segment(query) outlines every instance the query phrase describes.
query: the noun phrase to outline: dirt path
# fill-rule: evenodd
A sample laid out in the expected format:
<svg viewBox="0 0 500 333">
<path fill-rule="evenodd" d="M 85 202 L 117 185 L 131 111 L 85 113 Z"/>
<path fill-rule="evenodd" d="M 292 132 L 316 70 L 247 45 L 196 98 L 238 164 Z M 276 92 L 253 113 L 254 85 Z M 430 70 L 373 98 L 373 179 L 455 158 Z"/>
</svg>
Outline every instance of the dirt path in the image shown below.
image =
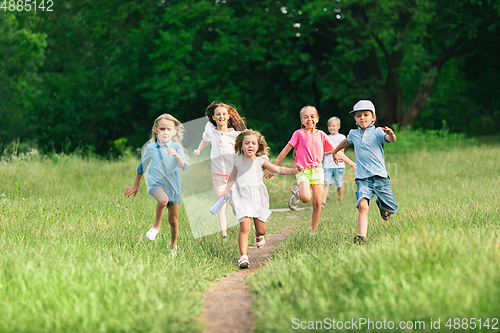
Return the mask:
<svg viewBox="0 0 500 333">
<path fill-rule="evenodd" d="M 206 323 L 205 332 L 210 333 L 227 333 L 231 332 L 240 333 L 247 333 L 253 332 L 253 316 L 251 309 L 254 298 L 249 292 L 250 287 L 245 283 L 244 278 L 259 270 L 271 256 L 274 249 L 277 245 L 291 233 L 292 229 L 290 226 L 286 226 L 277 233 L 266 235 L 266 244 L 263 248 L 258 249 L 254 246 L 249 247 L 248 252 L 251 264 L 249 268 L 240 270 L 224 277 L 205 291 L 205 298 L 204 313 L 200 319 Z"/>
</svg>

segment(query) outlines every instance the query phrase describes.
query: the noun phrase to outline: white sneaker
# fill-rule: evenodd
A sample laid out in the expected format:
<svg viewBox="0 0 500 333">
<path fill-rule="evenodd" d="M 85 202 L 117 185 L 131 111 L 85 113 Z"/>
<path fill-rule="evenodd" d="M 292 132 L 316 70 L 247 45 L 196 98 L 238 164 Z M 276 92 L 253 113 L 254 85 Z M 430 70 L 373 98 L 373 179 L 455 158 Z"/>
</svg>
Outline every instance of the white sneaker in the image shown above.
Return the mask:
<svg viewBox="0 0 500 333">
<path fill-rule="evenodd" d="M 298 205 L 298 200 L 299 202 L 298 195 L 298 190 L 299 192 L 298 186 L 294 186 L 296 187 L 293 187 L 291 195 L 289 199 L 288 205 L 290 210 L 294 211 L 297 209 Z"/>
<path fill-rule="evenodd" d="M 151 227 L 151 228 L 146 234 L 146 238 L 147 238 L 152 241 L 155 240 L 156 237 L 159 232 L 160 231 L 153 228 L 155 227 Z"/>
<path fill-rule="evenodd" d="M 168 247 L 170 251 L 170 257 L 173 258 L 177 256 L 177 245 L 174 246 L 174 248 L 171 248 L 171 242 L 169 242 Z"/>
<path fill-rule="evenodd" d="M 238 264 L 240 268 L 248 268 L 250 266 L 249 259 L 247 255 L 242 255 L 238 261 Z"/>
</svg>

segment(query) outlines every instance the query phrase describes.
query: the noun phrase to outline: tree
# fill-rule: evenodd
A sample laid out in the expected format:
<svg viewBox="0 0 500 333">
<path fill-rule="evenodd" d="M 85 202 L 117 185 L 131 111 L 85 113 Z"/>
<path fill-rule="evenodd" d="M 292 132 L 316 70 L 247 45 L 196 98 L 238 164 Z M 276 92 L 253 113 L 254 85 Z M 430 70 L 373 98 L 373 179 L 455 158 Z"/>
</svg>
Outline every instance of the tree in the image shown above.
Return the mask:
<svg viewBox="0 0 500 333">
<path fill-rule="evenodd" d="M 0 129 L 0 142 L 8 143 L 15 138 L 23 137 L 33 141 L 32 130 L 36 128 L 32 118 L 33 100 L 39 97 L 40 92 L 37 85 L 39 81 L 37 70 L 44 62 L 45 34 L 33 32 L 31 28 L 37 21 L 36 16 L 30 16 L 24 19 L 22 27 L 17 17 L 11 12 L 0 11 L 0 56 L 0 118 L 2 122 Z"/>
</svg>

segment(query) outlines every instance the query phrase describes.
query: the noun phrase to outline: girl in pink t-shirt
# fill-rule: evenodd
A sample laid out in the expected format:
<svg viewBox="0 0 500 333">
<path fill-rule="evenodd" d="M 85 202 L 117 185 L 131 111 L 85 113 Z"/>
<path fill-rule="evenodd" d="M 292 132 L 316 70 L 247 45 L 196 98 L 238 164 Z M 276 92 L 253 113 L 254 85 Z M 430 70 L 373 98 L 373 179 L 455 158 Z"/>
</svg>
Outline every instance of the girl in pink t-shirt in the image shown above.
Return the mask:
<svg viewBox="0 0 500 333">
<path fill-rule="evenodd" d="M 291 139 L 278 156 L 274 163 L 275 165 L 279 165 L 293 147 L 295 150 L 294 165 L 305 168 L 302 172 L 296 175 L 298 185 L 292 189 L 292 194 L 289 200 L 289 209 L 296 210 L 299 200 L 305 203 L 310 201 L 312 197 L 313 208 L 311 229 L 314 236 L 318 224 L 321 213 L 324 181 L 324 176 L 322 166 L 323 153 L 333 151 L 334 148 L 327 136 L 323 131 L 316 129 L 316 125 L 319 120 L 318 112 L 314 106 L 304 106 L 300 112 L 300 116 L 302 128 L 294 132 Z M 265 175 L 266 178 L 271 178 L 275 175 L 268 171 Z M 309 185 L 311 185 L 312 191 L 312 196 L 311 192 Z"/>
</svg>

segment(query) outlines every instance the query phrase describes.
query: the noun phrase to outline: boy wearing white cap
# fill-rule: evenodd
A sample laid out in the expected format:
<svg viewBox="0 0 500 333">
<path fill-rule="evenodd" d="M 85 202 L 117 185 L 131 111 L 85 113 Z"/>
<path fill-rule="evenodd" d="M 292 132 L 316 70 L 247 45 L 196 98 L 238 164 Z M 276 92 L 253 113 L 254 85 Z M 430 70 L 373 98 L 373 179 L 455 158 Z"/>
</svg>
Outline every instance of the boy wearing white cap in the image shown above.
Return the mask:
<svg viewBox="0 0 500 333">
<path fill-rule="evenodd" d="M 367 100 L 360 100 L 354 107 L 350 113 L 354 115 L 355 120 L 358 126 L 358 129 L 350 131 L 346 139 L 339 144 L 332 153 L 334 161 L 338 165 L 337 152 L 353 144 L 355 149 L 355 158 L 356 166 L 355 179 L 357 186 L 356 192 L 358 213 L 358 226 L 359 234 L 354 237 L 354 241 L 359 244 L 366 243 L 369 204 L 373 196 L 377 195 L 376 202 L 383 220 L 389 220 L 391 214 L 393 214 L 397 211 L 398 207 L 395 202 L 391 187 L 389 181 L 389 176 L 385 167 L 383 144 L 396 141 L 396 137 L 392 129 L 388 127 L 380 127 L 376 128 L 374 124 L 376 119 L 375 107 L 371 101 Z"/>
</svg>

